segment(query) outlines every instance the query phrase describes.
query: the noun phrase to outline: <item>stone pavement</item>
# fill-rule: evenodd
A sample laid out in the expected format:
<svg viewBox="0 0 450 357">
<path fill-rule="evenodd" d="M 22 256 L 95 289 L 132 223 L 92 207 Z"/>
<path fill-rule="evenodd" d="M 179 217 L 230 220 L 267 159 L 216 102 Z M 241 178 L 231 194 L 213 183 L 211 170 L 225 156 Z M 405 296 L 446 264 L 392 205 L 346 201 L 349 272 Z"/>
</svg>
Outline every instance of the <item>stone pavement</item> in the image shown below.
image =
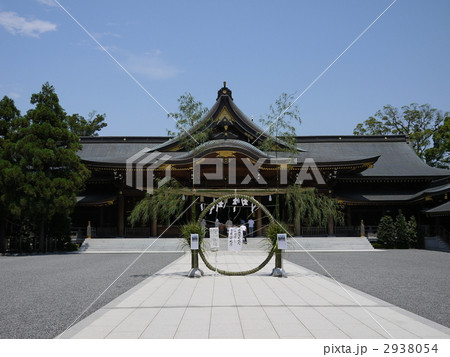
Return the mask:
<svg viewBox="0 0 450 357">
<path fill-rule="evenodd" d="M 274 265 L 274 258 L 260 272 L 247 276 L 222 276 L 210 271 L 200 262 L 205 275 L 200 278 L 186 278 L 190 265 L 190 254 L 188 253 L 74 326 L 59 338 L 119 338 L 138 339 L 157 338 L 161 339 L 184 338 L 212 339 L 217 338 L 254 339 L 285 338 L 415 338 L 450 338 L 450 329 L 418 316 L 347 286 L 341 286 L 332 280 L 289 262 L 283 261 L 288 278 L 277 278 L 269 276 Z M 209 259 L 213 266 L 216 259 L 219 268 L 231 271 L 241 271 L 256 267 L 266 256 L 260 251 L 247 251 L 237 253 L 221 252 L 215 257 L 214 253 L 209 253 Z"/>
</svg>

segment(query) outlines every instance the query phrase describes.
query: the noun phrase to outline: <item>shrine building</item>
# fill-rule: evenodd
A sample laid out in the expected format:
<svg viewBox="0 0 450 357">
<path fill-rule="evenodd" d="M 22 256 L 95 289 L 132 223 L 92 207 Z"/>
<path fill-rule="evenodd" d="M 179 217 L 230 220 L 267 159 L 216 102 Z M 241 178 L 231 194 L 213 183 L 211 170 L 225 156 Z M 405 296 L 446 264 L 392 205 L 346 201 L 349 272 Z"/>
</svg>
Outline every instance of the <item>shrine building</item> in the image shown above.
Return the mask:
<svg viewBox="0 0 450 357">
<path fill-rule="evenodd" d="M 149 189 L 158 189 L 155 179 L 173 178 L 181 185 L 180 197 L 187 205 L 196 200 L 194 210 L 190 210 L 163 235 L 167 237 L 179 237 L 179 226 L 189 221 L 217 197 L 235 192 L 253 197 L 273 213 L 277 202 L 281 220 L 287 221 L 289 216 L 285 202 L 286 188 L 294 184 L 315 188 L 320 192 L 338 200 L 344 205 L 345 224 L 339 227 L 331 219 L 327 227 L 297 226 L 291 222 L 294 235 L 311 236 L 352 236 L 360 234 L 360 224 L 362 219 L 368 232 L 375 229 L 382 215 L 391 214 L 394 218 L 400 208 L 407 217 L 414 215 L 420 225 L 433 229 L 441 227 L 449 231 L 450 201 L 450 171 L 429 166 L 418 157 L 410 145 L 407 137 L 401 135 L 373 136 L 296 136 L 296 150 L 286 150 L 286 143 L 280 138 L 272 138 L 243 113 L 234 102 L 231 90 L 225 86 L 218 91 L 216 102 L 195 127 L 177 137 L 159 136 L 120 137 L 102 136 L 81 138 L 82 149 L 78 154 L 91 173 L 84 192 L 80 196 L 71 220 L 74 227 L 85 227 L 91 222 L 94 237 L 140 237 L 159 236 L 167 228 L 164 222 L 153 221 L 149 226 L 131 227 L 127 218 L 133 208 L 145 195 Z M 249 207 L 236 208 L 229 206 L 206 215 L 208 222 L 247 219 L 252 216 L 259 225 L 264 224 L 260 210 Z M 273 151 L 261 151 L 261 143 L 269 138 L 273 143 Z M 208 138 L 193 146 L 191 136 L 199 132 Z"/>
</svg>

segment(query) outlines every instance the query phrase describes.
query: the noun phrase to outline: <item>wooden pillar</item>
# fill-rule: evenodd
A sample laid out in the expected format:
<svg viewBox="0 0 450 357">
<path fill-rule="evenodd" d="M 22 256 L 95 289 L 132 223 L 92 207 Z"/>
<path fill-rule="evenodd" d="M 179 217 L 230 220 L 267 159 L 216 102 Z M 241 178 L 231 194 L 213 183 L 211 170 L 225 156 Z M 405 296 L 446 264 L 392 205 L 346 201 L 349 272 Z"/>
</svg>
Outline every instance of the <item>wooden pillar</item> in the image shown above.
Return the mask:
<svg viewBox="0 0 450 357">
<path fill-rule="evenodd" d="M 282 221 L 285 222 L 287 221 L 286 209 L 285 200 L 286 195 L 280 195 L 280 207 L 284 207 L 285 208 L 281 209 L 280 216 Z"/>
<path fill-rule="evenodd" d="M 256 213 L 257 214 L 256 221 L 256 235 L 254 236 L 261 236 L 264 234 L 261 232 L 262 222 L 262 217 L 261 210 L 258 206 Z M 261 202 L 261 198 L 257 198 L 255 199 L 259 202 Z"/>
<path fill-rule="evenodd" d="M 104 226 L 104 206 L 101 206 L 100 209 L 100 215 L 99 226 L 102 227 Z"/>
<path fill-rule="evenodd" d="M 347 205 L 346 208 L 346 214 L 347 226 L 352 226 L 352 221 L 351 210 L 350 206 Z"/>
<path fill-rule="evenodd" d="M 157 219 L 153 218 L 151 222 L 151 234 L 153 237 L 157 237 L 158 236 L 157 227 Z"/>
<path fill-rule="evenodd" d="M 6 219 L 3 218 L 3 215 L 0 215 L 0 255 L 6 253 L 7 246 L 6 237 Z"/>
<path fill-rule="evenodd" d="M 295 219 L 294 223 L 295 229 L 295 235 L 297 236 L 301 236 L 301 224 L 300 219 L 301 219 L 299 215 L 298 216 L 298 211 L 296 211 L 294 217 L 299 217 L 297 218 L 293 218 Z M 298 210 L 297 208 L 296 210 Z"/>
<path fill-rule="evenodd" d="M 191 220 L 195 222 L 197 220 L 196 203 L 194 203 L 191 208 Z M 196 202 L 194 201 L 198 198 L 192 194 L 191 203 Z"/>
<path fill-rule="evenodd" d="M 335 235 L 334 228 L 334 219 L 332 215 L 330 215 L 328 219 L 328 236 L 333 236 Z"/>
<path fill-rule="evenodd" d="M 125 207 L 124 197 L 122 192 L 119 193 L 118 202 L 118 237 L 124 237 L 124 228 L 125 216 L 125 212 L 124 205 Z"/>
</svg>

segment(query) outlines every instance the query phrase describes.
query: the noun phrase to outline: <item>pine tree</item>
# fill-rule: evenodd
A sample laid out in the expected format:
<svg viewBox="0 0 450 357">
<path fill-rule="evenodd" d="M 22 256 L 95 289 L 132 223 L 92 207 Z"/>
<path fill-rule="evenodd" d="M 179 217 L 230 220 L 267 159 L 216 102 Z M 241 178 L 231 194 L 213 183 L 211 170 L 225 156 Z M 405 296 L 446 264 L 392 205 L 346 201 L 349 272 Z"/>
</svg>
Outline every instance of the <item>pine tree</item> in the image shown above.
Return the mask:
<svg viewBox="0 0 450 357">
<path fill-rule="evenodd" d="M 7 218 L 9 218 L 9 214 L 5 200 L 8 189 L 6 178 L 11 172 L 11 164 L 8 159 L 6 149 L 10 136 L 14 131 L 15 126 L 20 116 L 20 112 L 16 107 L 13 100 L 5 96 L 0 102 L 0 254 L 6 253 L 6 230 Z"/>
<path fill-rule="evenodd" d="M 8 212 L 18 220 L 26 218 L 38 229 L 40 252 L 45 251 L 45 231 L 47 223 L 57 214 L 64 215 L 69 215 L 76 202 L 76 194 L 82 187 L 88 175 L 88 171 L 82 163 L 76 153 L 81 147 L 77 136 L 68 130 L 66 113 L 60 105 L 58 97 L 53 87 L 46 82 L 39 93 L 31 95 L 31 103 L 36 107 L 29 110 L 25 116 L 15 120 L 13 129 L 4 143 L 4 158 L 2 168 L 2 185 L 6 185 L 8 191 L 3 191 L 2 200 Z"/>
<path fill-rule="evenodd" d="M 378 241 L 384 244 L 386 248 L 390 248 L 394 247 L 394 245 L 396 233 L 393 219 L 389 216 L 383 216 L 380 221 L 378 226 L 377 237 Z"/>
<path fill-rule="evenodd" d="M 71 132 L 79 136 L 98 136 L 98 132 L 103 128 L 107 126 L 107 123 L 105 123 L 106 114 L 97 114 L 96 111 L 93 111 L 88 114 L 88 118 L 86 119 L 82 116 L 78 114 L 74 114 L 67 117 L 67 121 L 69 129 Z"/>
</svg>

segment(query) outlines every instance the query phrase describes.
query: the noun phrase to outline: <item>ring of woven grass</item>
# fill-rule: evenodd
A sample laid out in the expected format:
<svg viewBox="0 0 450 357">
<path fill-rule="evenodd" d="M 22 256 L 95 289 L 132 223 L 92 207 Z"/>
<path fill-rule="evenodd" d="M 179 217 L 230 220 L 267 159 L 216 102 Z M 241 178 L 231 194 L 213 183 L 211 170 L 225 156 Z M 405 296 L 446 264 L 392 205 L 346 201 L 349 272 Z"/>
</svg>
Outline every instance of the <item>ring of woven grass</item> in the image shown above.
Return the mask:
<svg viewBox="0 0 450 357">
<path fill-rule="evenodd" d="M 221 269 L 214 267 L 207 259 L 202 249 L 199 250 L 199 254 L 202 260 L 206 264 L 207 268 L 211 270 L 227 276 L 241 276 L 253 274 L 260 270 L 266 266 L 273 256 L 275 252 L 275 246 L 272 246 L 265 260 L 255 268 L 246 271 L 232 272 Z M 229 199 L 238 198 L 247 200 L 253 203 L 258 207 L 266 214 L 272 224 L 276 221 L 265 206 L 263 205 L 254 198 L 250 196 L 239 194 L 228 194 L 216 199 L 205 208 L 200 215 L 197 222 L 200 226 L 202 220 L 206 215 L 207 212 L 219 202 Z"/>
</svg>

